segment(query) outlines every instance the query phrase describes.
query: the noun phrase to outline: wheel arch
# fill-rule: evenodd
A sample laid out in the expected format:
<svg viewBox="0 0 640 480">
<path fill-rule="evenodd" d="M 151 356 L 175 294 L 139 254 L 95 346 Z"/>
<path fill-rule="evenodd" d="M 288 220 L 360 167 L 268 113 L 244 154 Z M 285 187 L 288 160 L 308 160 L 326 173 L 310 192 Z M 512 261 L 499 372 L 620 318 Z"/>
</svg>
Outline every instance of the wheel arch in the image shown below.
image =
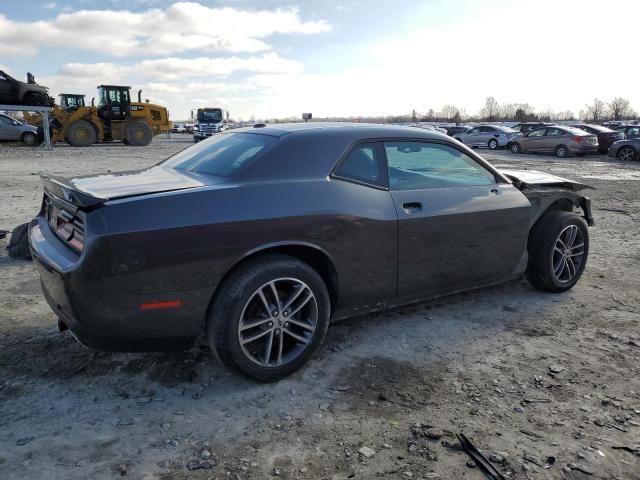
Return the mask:
<svg viewBox="0 0 640 480">
<path fill-rule="evenodd" d="M 590 201 L 588 198 L 566 192 L 559 192 L 559 195 L 548 198 L 543 197 L 539 199 L 539 207 L 533 216 L 529 231 L 528 243 L 531 244 L 534 240 L 532 236 L 536 230 L 536 226 L 539 224 L 546 214 L 555 211 L 574 212 L 575 208 L 579 208 L 582 212 L 582 215 L 590 226 L 594 224 L 591 215 Z"/>
<path fill-rule="evenodd" d="M 331 310 L 335 311 L 339 295 L 339 288 L 337 272 L 333 261 L 331 257 L 325 250 L 318 246 L 307 242 L 291 241 L 285 241 L 281 242 L 276 242 L 260 246 L 248 251 L 234 262 L 226 271 L 215 288 L 207 312 L 205 323 L 220 291 L 222 286 L 232 273 L 246 263 L 268 255 L 275 254 L 288 255 L 308 264 L 319 274 L 325 283 L 329 294 L 331 305 Z"/>
</svg>

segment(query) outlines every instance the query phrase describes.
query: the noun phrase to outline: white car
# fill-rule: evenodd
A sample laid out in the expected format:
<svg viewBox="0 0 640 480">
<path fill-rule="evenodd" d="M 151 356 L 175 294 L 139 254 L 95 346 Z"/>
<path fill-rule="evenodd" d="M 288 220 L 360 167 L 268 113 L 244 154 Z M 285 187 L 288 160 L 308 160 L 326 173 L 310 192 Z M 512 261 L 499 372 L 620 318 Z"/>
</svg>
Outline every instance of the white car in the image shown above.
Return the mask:
<svg viewBox="0 0 640 480">
<path fill-rule="evenodd" d="M 514 139 L 523 135 L 508 127 L 491 125 L 483 125 L 474 127 L 466 132 L 457 133 L 453 138 L 471 147 L 485 147 L 494 150 L 500 147 L 506 147 Z"/>
</svg>

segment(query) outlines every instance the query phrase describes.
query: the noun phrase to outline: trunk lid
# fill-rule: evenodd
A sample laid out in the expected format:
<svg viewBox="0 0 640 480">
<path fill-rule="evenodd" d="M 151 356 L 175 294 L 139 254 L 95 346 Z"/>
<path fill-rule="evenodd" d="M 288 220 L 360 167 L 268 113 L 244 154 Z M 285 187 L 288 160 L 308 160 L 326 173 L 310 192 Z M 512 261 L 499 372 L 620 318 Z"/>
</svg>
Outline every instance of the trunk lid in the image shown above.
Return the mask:
<svg viewBox="0 0 640 480">
<path fill-rule="evenodd" d="M 158 166 L 142 170 L 76 177 L 69 179 L 44 173 L 40 174 L 46 191 L 76 207 L 83 208 L 89 208 L 113 199 L 201 187 L 207 185 L 218 183 L 222 180 L 211 176 L 205 180 L 196 176 L 186 174 L 174 169 Z"/>
</svg>

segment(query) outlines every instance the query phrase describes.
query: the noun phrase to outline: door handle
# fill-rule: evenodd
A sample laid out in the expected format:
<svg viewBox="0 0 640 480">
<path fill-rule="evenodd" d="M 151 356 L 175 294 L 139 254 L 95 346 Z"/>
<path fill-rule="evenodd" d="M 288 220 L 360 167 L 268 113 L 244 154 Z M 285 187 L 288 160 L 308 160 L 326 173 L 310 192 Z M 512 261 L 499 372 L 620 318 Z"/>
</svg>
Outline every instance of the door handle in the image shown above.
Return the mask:
<svg viewBox="0 0 640 480">
<path fill-rule="evenodd" d="M 501 193 L 501 192 L 498 188 L 494 188 L 490 190 L 490 193 L 494 195 L 500 195 Z"/>
<path fill-rule="evenodd" d="M 406 202 L 408 203 L 403 203 L 403 209 L 408 213 L 414 213 L 418 212 L 422 210 L 422 204 L 419 202 Z"/>
</svg>

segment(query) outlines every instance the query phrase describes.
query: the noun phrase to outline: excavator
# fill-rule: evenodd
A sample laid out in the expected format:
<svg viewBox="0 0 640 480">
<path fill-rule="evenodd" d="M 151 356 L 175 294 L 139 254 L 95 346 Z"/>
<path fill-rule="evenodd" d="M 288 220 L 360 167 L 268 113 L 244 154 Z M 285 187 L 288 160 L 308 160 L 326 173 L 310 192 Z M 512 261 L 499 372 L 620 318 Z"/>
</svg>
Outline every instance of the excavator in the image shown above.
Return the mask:
<svg viewBox="0 0 640 480">
<path fill-rule="evenodd" d="M 154 136 L 170 130 L 172 125 L 168 117 L 168 111 L 161 106 L 142 101 L 141 91 L 138 91 L 138 102 L 131 102 L 130 87 L 114 85 L 99 85 L 98 90 L 98 105 L 94 107 L 94 100 L 90 106 L 85 105 L 84 95 L 72 94 L 60 94 L 60 105 L 54 105 L 49 115 L 49 127 L 52 144 L 63 141 L 75 146 L 87 146 L 100 142 L 115 142 L 119 141 L 132 146 L 147 146 Z M 24 114 L 26 122 L 42 127 L 42 119 L 40 115 Z"/>
</svg>

